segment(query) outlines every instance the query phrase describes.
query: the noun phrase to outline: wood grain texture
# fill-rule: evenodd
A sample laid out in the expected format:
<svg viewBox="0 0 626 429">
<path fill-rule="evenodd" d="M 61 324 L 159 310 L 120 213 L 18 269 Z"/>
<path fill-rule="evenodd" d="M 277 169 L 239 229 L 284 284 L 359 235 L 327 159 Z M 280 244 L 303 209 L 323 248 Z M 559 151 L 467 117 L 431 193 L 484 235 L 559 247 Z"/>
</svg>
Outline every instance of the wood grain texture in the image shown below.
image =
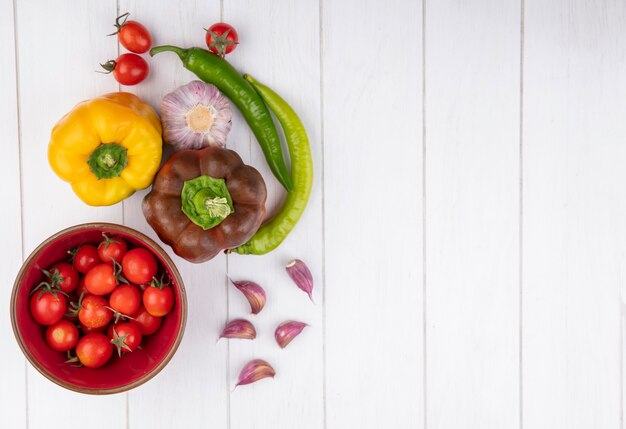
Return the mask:
<svg viewBox="0 0 626 429">
<path fill-rule="evenodd" d="M 27 423 L 26 373 L 26 362 L 15 342 L 8 311 L 10 303 L 10 288 L 22 262 L 21 215 L 21 200 L 20 193 L 21 185 L 19 152 L 18 107 L 16 84 L 16 68 L 13 1 L 2 1 L 0 5 L 0 95 L 0 113 L 3 135 L 2 151 L 5 158 L 0 188 L 0 196 L 4 202 L 0 232 L 4 249 L 0 256 L 0 274 L 4 287 L 3 291 L 0 295 L 0 332 L 0 349 L 2 353 L 2 363 L 0 370 L 0 413 L 5 427 L 20 428 Z"/>
<path fill-rule="evenodd" d="M 427 2 L 425 14 L 426 42 L 425 70 L 426 76 L 426 248 L 427 358 L 426 363 L 428 428 L 514 428 L 519 426 L 519 230 L 520 219 L 519 186 L 520 48 L 520 8 L 518 2 L 484 1 L 477 3 L 452 1 Z"/>
<path fill-rule="evenodd" d="M 626 205 L 624 178 L 626 121 L 626 61 L 623 54 L 626 42 L 623 36 L 623 24 L 626 17 L 626 4 L 622 1 L 582 2 L 525 0 L 524 104 L 524 132 L 523 329 L 523 350 L 524 426 L 530 428 L 616 428 L 621 426 L 620 289 L 623 283 Z"/>
<path fill-rule="evenodd" d="M 227 315 L 225 281 L 226 258 L 223 254 L 205 264 L 192 264 L 174 255 L 170 248 L 163 245 L 172 256 L 185 281 L 189 307 L 188 318 L 183 342 L 173 359 L 159 376 L 138 389 L 129 393 L 129 427 L 134 428 L 148 427 L 152 428 L 197 427 L 200 421 L 206 427 L 227 427 L 228 397 L 229 388 L 226 377 L 227 359 L 226 350 L 215 346 L 215 332 L 220 330 Z M 120 0 L 120 13 L 131 12 L 131 19 L 138 19 L 152 31 L 154 47 L 160 44 L 172 44 L 184 47 L 204 45 L 204 28 L 210 22 L 219 21 L 220 1 L 200 2 L 191 0 L 164 3 L 156 8 L 151 0 Z M 184 68 L 176 55 L 165 53 L 151 59 L 147 56 L 152 71 L 147 80 L 136 86 L 121 88 L 134 92 L 157 109 L 163 96 L 197 77 Z M 158 240 L 155 234 L 145 220 L 141 208 L 142 198 L 148 191 L 141 191 L 124 202 L 124 222 Z"/>
<path fill-rule="evenodd" d="M 78 102 L 117 89 L 111 77 L 93 72 L 103 60 L 114 58 L 117 50 L 114 39 L 104 37 L 110 31 L 109 22 L 116 14 L 115 4 L 108 2 L 87 2 L 59 1 L 52 2 L 40 1 L 16 1 L 19 77 L 21 146 L 23 183 L 23 204 L 24 248 L 26 256 L 44 239 L 67 226 L 92 221 L 122 222 L 122 205 L 105 208 L 90 208 L 76 197 L 68 184 L 61 181 L 51 170 L 47 161 L 47 146 L 50 132 L 55 122 Z M 124 394 L 105 397 L 92 397 L 68 391 L 49 382 L 30 366 L 28 372 L 28 393 L 29 429 L 67 427 L 69 415 L 57 412 L 60 404 L 72 404 L 71 418 L 76 422 L 87 421 L 92 428 L 124 427 L 126 420 L 126 399 Z M 51 23 L 64 23 L 59 30 L 49 31 Z M 94 411 L 107 409 L 94 418 Z M 41 48 L 41 42 L 45 39 L 46 48 Z"/>
<path fill-rule="evenodd" d="M 326 304 L 326 403 L 328 428 L 423 428 L 422 223 L 422 99 L 421 2 L 382 1 L 323 2 L 323 88 L 325 220 Z"/>
<path fill-rule="evenodd" d="M 322 161 L 320 103 L 319 4 L 317 0 L 293 2 L 289 0 L 274 0 L 263 2 L 251 0 L 225 1 L 223 19 L 238 28 L 241 44 L 229 58 L 241 72 L 249 73 L 276 91 L 296 110 L 307 130 L 312 149 L 316 174 L 312 196 L 306 211 L 295 229 L 279 248 L 264 256 L 229 255 L 229 275 L 234 279 L 250 279 L 258 282 L 266 289 L 268 296 L 266 307 L 258 316 L 250 316 L 248 303 L 234 287 L 229 286 L 229 318 L 246 317 L 256 325 L 258 336 L 255 341 L 236 340 L 222 341 L 218 347 L 230 349 L 229 383 L 234 386 L 239 372 L 245 363 L 255 358 L 265 358 L 278 372 L 274 380 L 265 380 L 254 385 L 238 387 L 230 396 L 230 427 L 234 429 L 287 427 L 308 428 L 322 428 L 324 423 L 322 298 L 323 294 L 322 257 Z M 245 162 L 258 169 L 264 177 L 269 193 L 267 208 L 271 214 L 278 209 L 285 193 L 271 173 L 258 144 L 238 113 L 233 120 L 233 131 L 228 143 L 243 156 Z M 292 258 L 300 258 L 308 264 L 314 276 L 316 305 L 312 304 L 306 295 L 295 286 L 283 268 Z M 274 341 L 274 330 L 279 323 L 290 319 L 307 322 L 310 326 L 283 351 Z"/>
</svg>

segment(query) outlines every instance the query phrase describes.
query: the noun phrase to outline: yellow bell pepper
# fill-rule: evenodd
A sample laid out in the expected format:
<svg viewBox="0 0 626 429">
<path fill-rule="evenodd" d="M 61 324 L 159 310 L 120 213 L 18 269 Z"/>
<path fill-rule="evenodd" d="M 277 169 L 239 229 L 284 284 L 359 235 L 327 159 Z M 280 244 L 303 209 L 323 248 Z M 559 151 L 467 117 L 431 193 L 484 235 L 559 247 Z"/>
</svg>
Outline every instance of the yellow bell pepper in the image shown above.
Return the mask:
<svg viewBox="0 0 626 429">
<path fill-rule="evenodd" d="M 115 204 L 133 194 L 137 190 L 146 188 L 151 184 L 160 164 L 162 153 L 162 129 L 158 116 L 151 107 L 132 94 L 120 92 L 108 94 L 80 103 L 60 120 L 53 128 L 48 149 L 48 160 L 54 172 L 62 179 L 70 183 L 73 190 L 82 201 L 93 206 L 102 206 Z"/>
</svg>

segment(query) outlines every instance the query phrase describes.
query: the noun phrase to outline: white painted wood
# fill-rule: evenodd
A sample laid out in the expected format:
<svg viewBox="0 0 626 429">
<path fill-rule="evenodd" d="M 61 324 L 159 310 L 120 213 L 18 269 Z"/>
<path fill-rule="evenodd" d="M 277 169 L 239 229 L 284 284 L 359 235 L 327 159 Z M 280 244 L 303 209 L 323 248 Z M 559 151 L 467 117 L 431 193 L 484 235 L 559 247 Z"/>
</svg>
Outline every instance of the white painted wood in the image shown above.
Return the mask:
<svg viewBox="0 0 626 429">
<path fill-rule="evenodd" d="M 238 340 L 222 341 L 217 347 L 230 350 L 229 384 L 232 390 L 242 365 L 255 358 L 263 358 L 272 364 L 277 373 L 275 380 L 265 380 L 253 385 L 240 387 L 230 394 L 230 427 L 234 429 L 259 428 L 322 428 L 324 424 L 323 369 L 322 182 L 322 151 L 320 109 L 320 75 L 319 4 L 317 0 L 293 2 L 289 0 L 273 0 L 262 2 L 251 0 L 225 1 L 223 19 L 238 28 L 241 45 L 231 54 L 233 62 L 240 71 L 249 73 L 281 94 L 296 110 L 307 130 L 312 147 L 316 175 L 313 192 L 308 208 L 294 231 L 277 250 L 264 256 L 228 255 L 229 273 L 233 279 L 250 279 L 258 282 L 266 289 L 268 297 L 265 309 L 258 316 L 249 316 L 249 306 L 241 293 L 231 286 L 229 290 L 229 318 L 247 317 L 255 324 L 259 335 L 255 341 Z M 267 209 L 273 213 L 279 206 L 285 192 L 272 175 L 256 141 L 240 115 L 236 115 L 229 144 L 241 154 L 245 161 L 259 170 L 265 179 L 269 194 Z M 309 265 L 314 276 L 317 305 L 313 305 L 305 294 L 296 287 L 285 272 L 284 265 L 294 258 L 300 258 Z M 280 322 L 290 319 L 302 321 L 312 325 L 282 351 L 274 341 L 274 329 Z"/>
<path fill-rule="evenodd" d="M 326 395 L 327 427 L 331 429 L 357 428 L 422 428 L 424 413 L 423 405 L 422 194 L 422 7 L 419 1 L 397 1 L 387 2 L 350 0 L 340 2 L 324 1 L 323 6 L 323 79 L 325 195 L 324 205 L 326 281 Z"/>
<path fill-rule="evenodd" d="M 202 426 L 219 428 L 227 427 L 228 395 L 229 390 L 226 377 L 227 359 L 226 350 L 216 347 L 214 332 L 220 329 L 226 317 L 226 296 L 225 281 L 226 257 L 222 254 L 206 264 L 192 264 L 174 255 L 170 248 L 164 245 L 172 256 L 184 279 L 188 297 L 189 311 L 184 338 L 174 358 L 158 377 L 129 394 L 129 424 L 131 428 L 152 428 L 197 427 L 202 421 Z M 173 44 L 185 47 L 204 44 L 204 32 L 202 28 L 219 19 L 220 5 L 218 1 L 198 3 L 193 1 L 167 2 L 155 8 L 154 2 L 147 0 L 121 0 L 120 13 L 131 12 L 131 19 L 139 20 L 152 32 L 154 45 Z M 152 70 L 148 80 L 136 86 L 122 88 L 135 93 L 158 109 L 162 97 L 179 86 L 193 80 L 195 76 L 184 69 L 179 59 L 174 54 L 162 54 L 151 59 L 146 55 Z M 158 239 L 146 221 L 141 210 L 141 201 L 147 190 L 136 194 L 124 202 L 124 223 Z"/>
<path fill-rule="evenodd" d="M 26 426 L 27 421 L 26 404 L 26 362 L 14 339 L 8 310 L 10 306 L 10 288 L 22 262 L 19 143 L 17 111 L 18 107 L 16 85 L 16 76 L 13 1 L 0 2 L 0 95 L 0 115 L 3 133 L 2 149 L 4 158 L 0 189 L 0 198 L 4 201 L 2 219 L 0 230 L 4 249 L 0 256 L 0 276 L 4 287 L 0 297 L 0 348 L 2 355 L 2 363 L 0 370 L 0 411 L 4 426 L 18 429 Z"/>
<path fill-rule="evenodd" d="M 624 183 L 626 116 L 626 63 L 623 54 L 626 43 L 623 32 L 626 4 L 618 0 L 588 3 L 564 1 L 525 0 L 525 21 L 523 155 L 524 168 L 523 281 L 523 414 L 524 428 L 616 428 L 621 426 L 621 329 L 620 288 L 623 284 L 624 248 L 626 241 L 626 190 Z"/>
<path fill-rule="evenodd" d="M 122 222 L 122 205 L 105 208 L 89 208 L 76 197 L 68 184 L 61 181 L 51 170 L 47 161 L 47 147 L 50 131 L 55 122 L 78 102 L 116 89 L 113 78 L 95 73 L 98 63 L 114 57 L 116 52 L 115 40 L 104 36 L 110 31 L 110 20 L 115 17 L 116 7 L 112 2 L 34 1 L 17 1 L 17 20 L 16 24 L 18 47 L 21 146 L 22 150 L 24 248 L 26 256 L 44 239 L 65 227 L 83 222 L 102 221 Z M 29 429 L 67 427 L 69 418 L 76 422 L 89 422 L 89 426 L 95 428 L 123 427 L 126 421 L 126 399 L 124 394 L 105 397 L 94 397 L 70 392 L 50 382 L 29 366 L 27 375 Z M 58 413 L 59 408 L 71 405 L 71 413 Z"/>
<path fill-rule="evenodd" d="M 427 420 L 429 428 L 516 428 L 519 423 L 519 226 L 520 219 L 519 186 L 520 34 L 520 3 L 489 0 L 478 3 L 447 1 L 427 2 L 425 13 L 426 133 L 426 285 L 427 318 L 426 349 Z"/>
<path fill-rule="evenodd" d="M 129 11 L 153 32 L 154 42 L 204 46 L 203 27 L 223 19 L 238 28 L 241 44 L 228 60 L 281 93 L 301 115 L 312 142 L 317 176 L 310 206 L 294 233 L 277 251 L 263 257 L 221 256 L 198 266 L 174 258 L 186 281 L 190 306 L 186 336 L 175 358 L 159 376 L 126 396 L 92 397 L 70 393 L 48 382 L 25 362 L 11 332 L 8 312 L 9 288 L 24 256 L 49 235 L 69 225 L 98 220 L 123 223 L 154 236 L 140 212 L 142 191 L 122 204 L 107 208 L 88 208 L 50 171 L 45 154 L 52 125 L 80 100 L 119 89 L 112 77 L 94 73 L 100 62 L 118 55 L 116 39 L 106 37 L 118 10 L 117 2 L 16 0 L 16 28 L 11 0 L 0 1 L 0 113 L 6 162 L 0 172 L 0 193 L 5 203 L 1 225 L 0 276 L 5 284 L 0 310 L 0 412 L 4 428 L 130 427 L 301 428 L 425 428 L 516 428 L 620 428 L 623 411 L 623 277 L 626 207 L 625 166 L 626 68 L 623 54 L 626 5 L 618 0 L 581 2 L 525 0 L 524 75 L 522 138 L 522 220 L 519 205 L 520 2 L 427 1 L 425 9 L 426 160 L 422 160 L 422 3 L 418 1 L 235 0 L 179 1 L 119 0 L 119 12 Z M 256 280 L 267 289 L 268 303 L 261 315 L 249 317 L 258 329 L 257 341 L 215 341 L 226 320 L 249 315 L 244 297 L 225 281 L 227 275 Z M 156 107 L 164 94 L 195 78 L 171 54 L 148 60 L 152 68 L 149 80 L 131 89 Z M 267 207 L 274 212 L 283 196 L 242 116 L 236 112 L 229 145 L 264 175 L 270 194 Z M 316 281 L 315 306 L 290 281 L 282 266 L 294 256 L 309 262 Z M 242 364 L 255 357 L 268 359 L 277 370 L 277 378 L 232 390 Z M 284 351 L 273 342 L 274 327 L 288 317 L 312 324 Z M 519 298 L 520 243 L 522 250 L 522 303 Z M 426 256 L 423 252 L 423 208 L 426 213 Z M 71 416 L 56 411 L 71 404 Z M 423 294 L 424 256 L 427 296 Z"/>
</svg>

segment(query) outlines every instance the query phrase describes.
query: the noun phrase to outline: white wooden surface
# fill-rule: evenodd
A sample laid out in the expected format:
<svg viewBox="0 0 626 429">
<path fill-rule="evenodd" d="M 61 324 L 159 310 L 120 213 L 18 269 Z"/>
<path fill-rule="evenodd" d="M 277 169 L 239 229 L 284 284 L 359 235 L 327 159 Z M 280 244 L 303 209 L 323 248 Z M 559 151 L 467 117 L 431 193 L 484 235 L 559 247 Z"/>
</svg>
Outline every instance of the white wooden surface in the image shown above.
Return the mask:
<svg viewBox="0 0 626 429">
<path fill-rule="evenodd" d="M 0 273 L 5 288 L 0 296 L 0 428 L 394 428 L 431 429 L 484 428 L 623 428 L 624 406 L 626 212 L 626 4 L 621 0 L 389 0 L 280 0 L 90 1 L 0 0 L 0 120 L 4 161 L 0 176 L 2 202 Z M 127 11 L 150 28 L 156 44 L 204 45 L 203 27 L 222 19 L 236 26 L 242 43 L 228 59 L 281 93 L 301 115 L 313 144 L 316 173 L 313 200 L 297 229 L 277 251 L 263 257 L 223 256 L 197 266 L 175 258 L 187 284 L 190 307 L 186 334 L 177 355 L 159 376 L 128 394 L 95 398 L 68 392 L 48 382 L 25 362 L 12 335 L 8 313 L 10 287 L 24 257 L 46 237 L 67 226 L 92 220 L 123 223 L 154 236 L 140 212 L 143 191 L 110 208 L 88 208 L 47 167 L 46 148 L 51 126 L 78 101 L 117 89 L 129 89 L 157 107 L 164 94 L 194 78 L 173 55 L 152 60 L 149 80 L 133 88 L 120 88 L 111 77 L 93 73 L 100 62 L 118 55 L 116 39 L 105 38 L 117 13 Z M 267 309 L 254 318 L 260 337 L 254 342 L 215 341 L 226 320 L 248 315 L 247 303 L 227 282 L 227 276 L 258 280 L 268 291 Z M 228 145 L 262 172 L 270 190 L 268 210 L 274 210 L 283 195 L 242 117 L 237 113 Z M 291 284 L 282 267 L 293 256 L 306 260 L 315 275 L 315 306 Z M 232 390 L 241 365 L 255 356 L 269 360 L 278 371 L 275 379 Z M 290 317 L 312 325 L 284 351 L 277 348 L 272 338 L 275 325 Z"/>
</svg>

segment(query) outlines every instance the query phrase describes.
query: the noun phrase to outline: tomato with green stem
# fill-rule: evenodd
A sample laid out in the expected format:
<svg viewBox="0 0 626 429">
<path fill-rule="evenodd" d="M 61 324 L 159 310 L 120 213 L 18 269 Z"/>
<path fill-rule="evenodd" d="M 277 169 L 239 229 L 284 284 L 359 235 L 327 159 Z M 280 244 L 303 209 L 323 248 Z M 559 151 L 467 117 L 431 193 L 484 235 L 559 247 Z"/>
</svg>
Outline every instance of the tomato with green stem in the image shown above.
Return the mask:
<svg viewBox="0 0 626 429">
<path fill-rule="evenodd" d="M 69 363 L 78 361 L 87 368 L 99 368 L 106 364 L 111 358 L 113 351 L 113 346 L 107 336 L 101 333 L 90 333 L 81 338 L 76 345 L 76 358 L 68 360 Z"/>
<path fill-rule="evenodd" d="M 66 262 L 60 262 L 53 265 L 47 270 L 40 270 L 47 277 L 46 283 L 50 284 L 51 288 L 60 290 L 66 294 L 68 294 L 75 290 L 79 281 L 79 274 L 72 266 L 72 265 Z"/>
<path fill-rule="evenodd" d="M 128 50 L 135 53 L 143 53 L 147 52 L 151 45 L 152 41 L 150 33 L 145 26 L 138 22 L 133 20 L 127 21 L 130 13 L 126 13 L 117 17 L 114 25 L 117 29 L 116 33 L 109 34 L 109 36 L 116 35 L 117 33 L 120 44 Z"/>
<path fill-rule="evenodd" d="M 143 58 L 136 54 L 132 53 L 126 53 L 121 55 L 115 60 L 110 60 L 105 63 L 101 63 L 101 67 L 107 71 L 102 73 L 112 73 L 117 82 L 123 85 L 129 86 L 137 84 L 144 80 L 147 76 L 149 72 L 149 67 L 147 62 Z"/>
<path fill-rule="evenodd" d="M 144 284 L 148 283 L 156 276 L 158 268 L 156 259 L 146 248 L 137 248 L 129 251 L 125 254 L 122 260 L 122 272 L 128 281 L 135 284 Z"/>
<path fill-rule="evenodd" d="M 100 260 L 104 263 L 113 264 L 113 261 L 116 261 L 117 263 L 121 263 L 123 257 L 127 250 L 127 246 L 125 242 L 120 238 L 114 237 L 110 237 L 103 233 L 103 241 L 99 245 L 97 249 Z"/>
<path fill-rule="evenodd" d="M 107 333 L 111 342 L 117 349 L 118 355 L 121 356 L 122 352 L 133 352 L 140 346 L 142 339 L 142 334 L 138 325 L 133 322 L 124 322 L 109 326 Z"/>
<path fill-rule="evenodd" d="M 73 251 L 68 252 L 72 255 L 74 269 L 83 274 L 87 273 L 89 270 L 100 263 L 100 261 L 97 248 L 93 245 L 89 244 L 83 244 Z"/>
<path fill-rule="evenodd" d="M 121 275 L 121 266 L 117 263 L 115 261 L 113 265 L 102 263 L 92 268 L 85 276 L 85 287 L 89 293 L 100 296 L 109 294 L 115 289 L 120 282 L 127 283 L 127 282 Z"/>
<path fill-rule="evenodd" d="M 72 312 L 77 314 L 80 322 L 83 325 L 87 328 L 94 329 L 104 327 L 109 324 L 113 317 L 113 312 L 108 307 L 108 300 L 102 296 L 92 295 L 81 296 L 78 303 L 71 303 Z"/>
<path fill-rule="evenodd" d="M 205 29 L 206 32 L 205 39 L 207 46 L 212 52 L 223 57 L 234 50 L 239 42 L 238 39 L 238 34 L 234 27 L 226 23 L 220 22 L 212 25 L 207 29 Z"/>
<path fill-rule="evenodd" d="M 72 322 L 65 320 L 60 320 L 60 321 L 48 327 L 46 331 L 46 340 L 51 348 L 57 351 L 64 352 L 72 349 L 78 341 L 79 335 L 78 328 Z"/>
<path fill-rule="evenodd" d="M 159 280 L 154 278 L 149 287 L 144 290 L 143 297 L 143 303 L 145 308 L 150 315 L 160 317 L 164 316 L 170 312 L 174 304 L 175 300 L 173 288 L 168 284 L 163 282 L 162 278 Z"/>
<path fill-rule="evenodd" d="M 31 315 L 37 323 L 47 326 L 55 324 L 63 318 L 67 308 L 66 298 L 60 290 L 46 288 L 42 290 L 35 290 L 30 299 L 29 306 Z"/>
</svg>

